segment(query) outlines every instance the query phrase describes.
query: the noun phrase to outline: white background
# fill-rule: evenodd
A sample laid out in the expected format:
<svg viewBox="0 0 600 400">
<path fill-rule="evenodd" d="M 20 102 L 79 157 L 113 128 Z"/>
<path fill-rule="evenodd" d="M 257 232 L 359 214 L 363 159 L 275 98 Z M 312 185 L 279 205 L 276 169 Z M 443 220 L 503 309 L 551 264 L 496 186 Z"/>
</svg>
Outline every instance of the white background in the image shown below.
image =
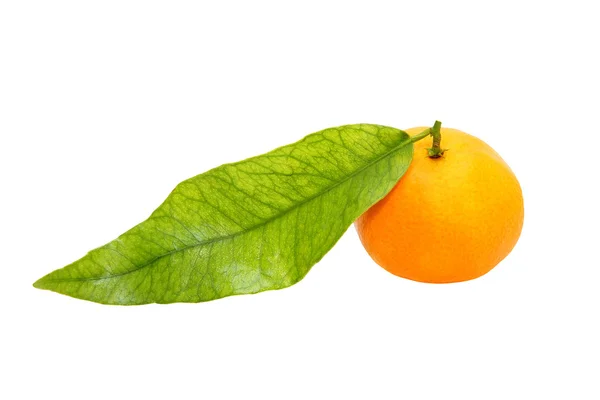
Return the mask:
<svg viewBox="0 0 600 400">
<path fill-rule="evenodd" d="M 138 1 L 5 1 L 0 2 L 0 231 L 2 248 L 0 290 L 0 398 L 7 399 L 307 399 L 467 399 L 600 398 L 599 258 L 598 165 L 600 159 L 598 25 L 594 1 L 392 2 Z M 203 303 L 125 307 L 103 306 L 32 288 L 32 283 L 46 273 L 70 263 L 146 218 L 179 181 L 221 164 L 257 155 L 327 127 L 363 121 L 404 128 L 432 124 L 435 119 L 480 137 L 497 150 L 517 174 L 524 191 L 526 218 L 521 239 L 511 255 L 489 274 L 471 282 L 446 285 L 419 284 L 390 275 L 370 260 L 352 227 L 328 255 L 300 283 L 288 289 Z"/>
</svg>

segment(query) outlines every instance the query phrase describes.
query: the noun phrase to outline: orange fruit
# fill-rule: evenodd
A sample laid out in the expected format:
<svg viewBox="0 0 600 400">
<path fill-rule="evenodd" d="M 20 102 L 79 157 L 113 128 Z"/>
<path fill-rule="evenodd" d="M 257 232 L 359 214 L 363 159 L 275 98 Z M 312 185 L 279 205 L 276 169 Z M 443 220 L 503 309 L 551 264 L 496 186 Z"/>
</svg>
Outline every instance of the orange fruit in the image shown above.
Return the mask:
<svg viewBox="0 0 600 400">
<path fill-rule="evenodd" d="M 501 157 L 489 146 L 480 139 L 455 129 L 441 128 L 441 148 L 449 149 L 439 158 L 429 158 L 427 149 L 432 143 L 431 136 L 414 143 L 414 158 L 408 170 L 388 195 L 362 215 L 355 223 L 362 244 L 375 262 L 393 274 L 416 281 L 435 283 L 459 282 L 476 278 L 486 274 L 510 253 L 519 238 L 523 226 L 524 210 L 522 192 L 517 178 Z M 428 128 L 411 128 L 405 132 L 412 136 Z"/>
</svg>

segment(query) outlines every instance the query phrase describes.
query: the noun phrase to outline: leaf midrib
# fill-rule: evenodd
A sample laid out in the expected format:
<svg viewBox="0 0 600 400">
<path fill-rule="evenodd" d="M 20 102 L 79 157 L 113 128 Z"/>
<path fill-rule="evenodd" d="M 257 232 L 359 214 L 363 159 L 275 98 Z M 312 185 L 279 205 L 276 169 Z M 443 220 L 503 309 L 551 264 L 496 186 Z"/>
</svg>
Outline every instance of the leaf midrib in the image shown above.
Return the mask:
<svg viewBox="0 0 600 400">
<path fill-rule="evenodd" d="M 47 282 L 95 281 L 116 278 L 130 274 L 150 266 L 159 260 L 177 253 L 182 252 L 204 245 L 230 239 L 248 233 L 265 225 L 297 209 L 334 189 L 360 174 L 365 170 L 398 151 L 411 142 L 410 135 L 406 140 L 402 142 L 397 146 L 373 160 L 372 162 L 362 167 L 326 189 L 300 202 L 286 210 L 265 220 L 260 223 L 255 225 L 248 229 L 242 230 L 227 236 L 222 236 L 200 242 L 167 252 L 158 256 L 136 268 L 120 273 L 111 275 L 91 278 L 83 277 L 79 278 L 43 279 Z"/>
</svg>

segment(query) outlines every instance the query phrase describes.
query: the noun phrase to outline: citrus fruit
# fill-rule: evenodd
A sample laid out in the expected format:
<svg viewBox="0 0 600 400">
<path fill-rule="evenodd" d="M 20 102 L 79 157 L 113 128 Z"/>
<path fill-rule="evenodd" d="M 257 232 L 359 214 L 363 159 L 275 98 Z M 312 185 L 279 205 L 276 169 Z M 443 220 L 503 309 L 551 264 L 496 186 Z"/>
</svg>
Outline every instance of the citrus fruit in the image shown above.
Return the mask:
<svg viewBox="0 0 600 400">
<path fill-rule="evenodd" d="M 430 157 L 431 138 L 414 142 L 414 157 L 410 167 L 390 193 L 361 216 L 355 223 L 362 244 L 375 262 L 393 274 L 416 281 L 435 283 L 446 283 L 470 280 L 486 274 L 510 253 L 519 238 L 523 226 L 524 210 L 522 192 L 517 178 L 498 153 L 480 139 L 455 129 L 441 128 L 441 148 L 448 148 L 438 159 Z M 427 129 L 422 127 L 405 130 L 412 136 Z"/>
</svg>

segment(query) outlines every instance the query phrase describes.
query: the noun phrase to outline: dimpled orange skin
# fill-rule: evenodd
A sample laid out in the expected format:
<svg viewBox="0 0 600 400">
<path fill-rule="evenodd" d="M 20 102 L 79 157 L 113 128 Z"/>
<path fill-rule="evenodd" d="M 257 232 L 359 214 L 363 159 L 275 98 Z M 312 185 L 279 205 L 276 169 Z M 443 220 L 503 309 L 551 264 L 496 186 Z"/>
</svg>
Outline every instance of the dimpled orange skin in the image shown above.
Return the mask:
<svg viewBox="0 0 600 400">
<path fill-rule="evenodd" d="M 470 280 L 486 274 L 510 253 L 519 238 L 523 226 L 524 212 L 522 192 L 518 181 L 509 167 L 495 151 L 480 139 L 455 129 L 441 128 L 441 148 L 448 149 L 441 158 L 432 159 L 427 156 L 427 148 L 432 146 L 432 138 L 428 137 L 414 143 L 414 156 L 410 168 L 387 196 L 372 207 L 357 220 L 355 225 L 363 245 L 375 262 L 393 274 L 416 281 L 434 283 L 446 283 Z M 422 127 L 405 130 L 412 137 L 428 128 Z"/>
</svg>

